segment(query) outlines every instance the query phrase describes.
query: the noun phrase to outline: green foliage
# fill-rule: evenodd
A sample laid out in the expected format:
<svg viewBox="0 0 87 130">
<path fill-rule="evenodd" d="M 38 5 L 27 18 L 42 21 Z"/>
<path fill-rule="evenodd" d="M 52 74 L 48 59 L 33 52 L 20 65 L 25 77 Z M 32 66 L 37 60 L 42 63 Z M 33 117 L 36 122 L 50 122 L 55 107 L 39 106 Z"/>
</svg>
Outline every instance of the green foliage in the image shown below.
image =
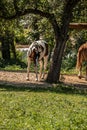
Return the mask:
<svg viewBox="0 0 87 130">
<path fill-rule="evenodd" d="M 64 71 L 69 71 L 69 70 L 74 68 L 76 65 L 76 59 L 77 61 L 76 57 L 77 58 L 76 54 L 77 56 L 77 52 L 75 46 L 75 44 L 74 46 L 70 40 L 68 40 L 66 46 L 66 47 L 63 58 L 62 59 L 62 65 L 61 70 Z"/>
<path fill-rule="evenodd" d="M 24 45 L 29 43 L 28 38 L 29 33 L 29 29 L 24 29 L 24 28 L 19 22 L 19 26 L 15 31 L 15 40 L 16 44 L 19 44 Z"/>
<path fill-rule="evenodd" d="M 82 92 L 78 90 L 75 90 L 74 88 L 62 85 L 58 85 L 57 87 L 49 88 L 48 86 L 45 88 L 38 88 L 38 86 L 30 88 L 24 86 L 21 87 L 0 85 L 0 113 L 1 111 L 0 118 L 0 129 L 13 130 L 17 129 L 18 130 L 23 130 L 21 129 L 28 130 L 74 130 L 86 130 L 87 128 L 87 99 L 85 94 L 82 94 Z"/>
<path fill-rule="evenodd" d="M 64 70 L 68 70 L 67 71 L 70 69 L 74 68 L 76 64 L 76 53 L 72 52 L 71 52 L 68 54 L 64 57 L 63 56 L 62 64 L 62 68 L 60 69 Z"/>
<path fill-rule="evenodd" d="M 75 39 L 76 37 L 76 45 L 77 51 L 79 47 L 86 42 L 87 42 L 87 30 L 81 30 L 83 31 L 78 31 L 80 32 L 76 33 Z"/>
<path fill-rule="evenodd" d="M 83 23 L 81 22 L 86 23 L 87 21 L 87 15 L 86 17 L 87 11 L 87 1 L 85 0 L 80 0 L 82 1 L 78 3 L 75 8 L 73 12 L 73 22 L 79 23 Z"/>
<path fill-rule="evenodd" d="M 14 63 L 13 64 L 11 59 L 10 63 L 8 63 L 4 62 L 4 63 L 0 61 L 0 70 L 7 70 L 8 72 L 8 70 L 12 71 L 19 70 L 26 70 L 27 67 L 25 63 L 23 62 L 18 61 L 17 63 L 17 61 Z"/>
<path fill-rule="evenodd" d="M 25 37 L 23 33 L 17 36 L 16 37 L 16 43 L 19 44 L 23 45 L 26 44 L 24 45 L 29 44 L 27 42 L 27 38 Z"/>
<path fill-rule="evenodd" d="M 17 51 L 17 58 L 16 59 L 12 58 L 8 61 L 9 60 L 5 60 L 1 58 L 0 59 L 0 70 L 7 70 L 14 71 L 19 70 L 20 71 L 21 70 L 26 71 L 27 67 L 27 61 L 26 52 Z M 34 69 L 34 64 L 32 63 L 30 67 L 30 71 L 32 71 L 33 73 Z"/>
<path fill-rule="evenodd" d="M 87 31 L 86 30 L 82 30 L 78 32 L 79 31 L 73 30 L 71 33 L 71 38 L 72 36 L 74 41 L 70 41 L 70 39 L 68 40 L 66 44 L 66 48 L 64 54 L 62 62 L 62 66 L 61 70 L 64 71 L 69 71 L 69 69 L 72 69 L 76 67 L 77 56 L 78 48 L 87 41 Z"/>
<path fill-rule="evenodd" d="M 0 70 L 26 70 L 27 65 L 26 64 L 26 60 L 24 59 L 25 60 L 22 59 L 23 53 L 19 52 L 21 53 L 17 53 L 17 59 L 10 58 L 12 59 L 8 60 L 10 61 L 6 60 L 0 58 Z"/>
</svg>

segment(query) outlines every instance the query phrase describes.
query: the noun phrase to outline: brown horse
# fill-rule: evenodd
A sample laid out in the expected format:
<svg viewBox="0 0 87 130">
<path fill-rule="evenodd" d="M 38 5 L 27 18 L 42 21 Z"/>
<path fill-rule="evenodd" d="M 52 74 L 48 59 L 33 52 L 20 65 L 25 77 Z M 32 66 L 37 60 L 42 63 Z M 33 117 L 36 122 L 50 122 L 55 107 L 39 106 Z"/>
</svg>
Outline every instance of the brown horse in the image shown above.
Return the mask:
<svg viewBox="0 0 87 130">
<path fill-rule="evenodd" d="M 81 80 L 82 76 L 82 64 L 85 60 L 87 63 L 87 42 L 83 44 L 83 46 L 82 44 L 78 50 L 77 57 L 77 61 L 76 68 L 79 69 L 79 73 L 78 76 Z M 86 75 L 85 80 L 87 80 L 87 64 L 86 67 Z"/>
</svg>

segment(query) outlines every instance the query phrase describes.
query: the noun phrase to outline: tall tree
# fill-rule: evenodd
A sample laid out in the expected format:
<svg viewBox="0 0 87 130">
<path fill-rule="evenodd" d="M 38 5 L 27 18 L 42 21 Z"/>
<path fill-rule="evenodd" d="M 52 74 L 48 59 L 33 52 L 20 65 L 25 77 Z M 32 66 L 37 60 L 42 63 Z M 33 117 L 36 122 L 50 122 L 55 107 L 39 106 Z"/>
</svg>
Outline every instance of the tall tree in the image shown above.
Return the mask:
<svg viewBox="0 0 87 130">
<path fill-rule="evenodd" d="M 4 9 L 0 8 L 0 17 L 6 19 L 11 19 L 16 18 L 23 15 L 30 14 L 34 14 L 39 15 L 43 17 L 46 17 L 51 24 L 53 28 L 55 37 L 55 41 L 54 52 L 52 60 L 46 81 L 51 83 L 55 82 L 56 84 L 59 80 L 60 76 L 61 65 L 63 53 L 65 48 L 66 42 L 68 38 L 69 23 L 70 23 L 73 17 L 73 10 L 77 4 L 81 0 L 66 0 L 60 1 L 62 0 L 56 1 L 58 0 L 53 1 L 49 0 L 36 0 L 38 7 L 39 8 L 35 8 L 34 0 L 22 0 L 16 1 L 18 0 L 13 0 L 13 4 L 12 8 L 9 4 L 9 7 L 11 11 L 13 6 L 13 11 L 11 12 L 8 10 L 5 3 L 4 5 L 2 1 L 1 4 L 3 4 Z M 62 5 L 62 10 L 61 12 L 60 10 L 61 14 L 59 22 L 57 18 L 58 16 L 57 11 L 58 13 L 58 9 L 57 5 L 59 4 L 59 1 Z M 7 12 L 8 11 L 8 13 L 5 14 L 5 7 Z M 54 3 L 56 3 L 55 5 L 54 7 Z M 10 2 L 12 1 L 10 0 L 9 0 Z"/>
<path fill-rule="evenodd" d="M 13 56 L 15 59 L 16 57 L 16 53 L 14 43 L 14 32 L 13 27 L 15 26 L 14 23 L 16 22 L 12 22 L 4 20 L 0 20 L 0 35 L 1 49 L 2 58 L 6 60 L 10 60 L 11 56 L 10 50 L 11 52 L 12 50 Z"/>
</svg>

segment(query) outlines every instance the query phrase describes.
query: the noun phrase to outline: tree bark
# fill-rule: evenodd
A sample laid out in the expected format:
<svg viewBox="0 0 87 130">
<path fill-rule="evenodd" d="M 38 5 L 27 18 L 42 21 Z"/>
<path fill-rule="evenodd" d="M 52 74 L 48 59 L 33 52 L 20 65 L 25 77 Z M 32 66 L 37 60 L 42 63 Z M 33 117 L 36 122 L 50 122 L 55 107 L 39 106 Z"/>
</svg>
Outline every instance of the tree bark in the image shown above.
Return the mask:
<svg viewBox="0 0 87 130">
<path fill-rule="evenodd" d="M 8 37 L 9 41 L 8 41 L 10 46 L 10 50 L 11 50 L 13 54 L 13 58 L 16 59 L 16 51 L 14 43 L 14 33 L 12 32 L 8 32 Z"/>
<path fill-rule="evenodd" d="M 13 58 L 16 59 L 16 50 L 15 49 L 14 40 L 12 40 L 11 44 L 10 42 L 12 52 L 13 54 Z"/>
<path fill-rule="evenodd" d="M 2 44 L 1 45 L 1 49 L 2 57 L 4 60 L 8 60 L 8 62 L 11 58 L 11 52 L 9 51 L 12 51 L 14 59 L 16 59 L 16 52 L 14 44 L 14 35 L 12 34 L 8 31 L 6 31 L 4 36 L 1 36 L 0 40 Z"/>
<path fill-rule="evenodd" d="M 1 48 L 2 58 L 5 60 L 10 60 L 10 46 L 8 42 L 7 44 L 5 37 L 3 37 L 1 42 L 2 44 L 1 43 Z"/>
<path fill-rule="evenodd" d="M 55 83 L 59 82 L 60 77 L 60 73 L 62 60 L 64 50 L 66 43 L 65 45 L 67 38 L 65 39 L 61 38 L 57 40 L 56 41 L 54 49 L 54 53 L 52 59 L 52 63 L 50 65 L 49 71 L 47 76 L 46 81 L 50 83 Z M 56 36 L 57 38 L 59 37 L 57 36 Z"/>
</svg>

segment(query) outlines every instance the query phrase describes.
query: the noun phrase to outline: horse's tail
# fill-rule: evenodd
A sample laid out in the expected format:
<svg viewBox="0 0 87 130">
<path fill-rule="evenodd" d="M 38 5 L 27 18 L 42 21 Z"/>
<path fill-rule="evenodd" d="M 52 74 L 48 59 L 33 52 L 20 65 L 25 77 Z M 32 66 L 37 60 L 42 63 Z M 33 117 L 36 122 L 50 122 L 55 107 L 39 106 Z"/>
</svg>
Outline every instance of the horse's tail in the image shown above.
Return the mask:
<svg viewBox="0 0 87 130">
<path fill-rule="evenodd" d="M 82 62 L 82 58 L 81 51 L 78 51 L 77 58 L 76 69 L 80 69 Z"/>
</svg>

